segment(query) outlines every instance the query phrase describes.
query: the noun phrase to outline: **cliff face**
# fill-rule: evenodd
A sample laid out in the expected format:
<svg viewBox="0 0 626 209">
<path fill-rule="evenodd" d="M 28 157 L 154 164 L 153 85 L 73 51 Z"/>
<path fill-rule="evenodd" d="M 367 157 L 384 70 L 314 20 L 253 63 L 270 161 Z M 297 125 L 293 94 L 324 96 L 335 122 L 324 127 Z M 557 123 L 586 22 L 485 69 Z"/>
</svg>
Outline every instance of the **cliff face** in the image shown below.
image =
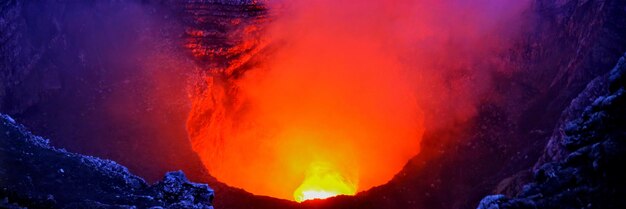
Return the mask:
<svg viewBox="0 0 626 209">
<path fill-rule="evenodd" d="M 183 169 L 193 179 L 206 179 L 206 174 L 195 154 L 190 149 L 184 124 L 189 107 L 186 91 L 188 74 L 196 68 L 194 61 L 183 47 L 184 41 L 180 39 L 186 30 L 178 16 L 181 6 L 173 1 L 18 1 L 10 0 L 0 3 L 0 43 L 0 112 L 9 114 L 40 135 L 55 139 L 52 143 L 73 151 L 116 160 L 150 181 L 158 180 L 165 171 Z"/>
<path fill-rule="evenodd" d="M 513 196 L 520 191 L 524 181 L 528 181 L 532 172 L 538 165 L 552 161 L 557 161 L 563 158 L 559 143 L 554 143 L 562 138 L 565 121 L 577 118 L 596 96 L 606 93 L 606 74 L 626 49 L 626 38 L 622 35 L 626 30 L 625 22 L 626 18 L 626 4 L 621 1 L 536 1 L 534 6 L 536 22 L 524 40 L 520 42 L 521 50 L 513 54 L 518 64 L 523 70 L 513 80 L 513 89 L 527 88 L 531 94 L 518 100 L 522 107 L 519 112 L 513 114 L 518 122 L 517 139 L 514 146 L 526 147 L 520 154 L 512 156 L 517 163 L 507 166 L 505 170 L 522 170 L 501 182 L 494 191 Z M 519 161 L 527 156 L 529 160 Z M 541 159 L 536 163 L 537 155 Z M 534 144 L 527 147 L 527 143 Z M 532 164 L 536 164 L 533 169 Z"/>
<path fill-rule="evenodd" d="M 513 78 L 511 85 L 505 85 L 506 89 L 528 92 L 522 97 L 511 100 L 521 105 L 520 111 L 512 110 L 512 115 L 518 123 L 512 146 L 525 147 L 520 153 L 512 156 L 517 163 L 506 166 L 504 170 L 520 170 L 522 171 L 506 179 L 499 184 L 495 191 L 513 195 L 521 189 L 520 182 L 526 181 L 538 155 L 542 162 L 560 159 L 560 153 L 555 150 L 552 142 L 563 132 L 558 125 L 569 119 L 578 117 L 586 106 L 593 101 L 590 96 L 604 94 L 602 86 L 607 81 L 603 77 L 611 68 L 626 48 L 624 35 L 626 16 L 624 12 L 625 3 L 620 1 L 536 1 L 533 8 L 535 21 L 524 40 L 520 42 L 520 50 L 512 54 L 514 62 L 523 70 Z M 591 82 L 598 83 L 598 85 L 587 85 Z"/>
<path fill-rule="evenodd" d="M 561 1 L 555 2 L 543 1 L 536 4 L 540 20 L 544 20 L 535 29 L 531 40 L 542 40 L 542 44 L 526 44 L 530 47 L 527 54 L 529 74 L 519 78 L 528 78 L 520 83 L 528 83 L 532 80 L 542 80 L 547 90 L 544 94 L 527 103 L 532 114 L 522 117 L 532 126 L 521 127 L 527 130 L 536 127 L 546 127 L 541 135 L 529 135 L 527 140 L 534 140 L 541 146 L 534 146 L 540 154 L 539 160 L 531 167 L 501 182 L 493 192 L 506 194 L 485 197 L 478 208 L 549 208 L 553 207 L 568 208 L 621 208 L 624 204 L 616 197 L 623 194 L 623 181 L 610 176 L 623 174 L 612 169 L 619 166 L 624 150 L 618 139 L 623 133 L 624 127 L 620 127 L 622 114 L 619 110 L 621 93 L 619 89 L 622 84 L 619 78 L 623 72 L 623 57 L 611 72 L 607 73 L 626 45 L 623 35 L 625 30 L 625 3 L 618 1 Z M 548 32 L 555 29 L 563 32 L 554 34 Z M 545 129 L 550 128 L 556 123 L 555 129 Z M 516 198 L 508 200 L 507 196 Z"/>
<path fill-rule="evenodd" d="M 547 24 L 538 26 L 544 29 L 536 31 L 536 34 L 547 34 L 542 32 L 546 28 L 558 28 L 566 33 L 549 39 L 545 35 L 540 39 L 547 39 L 546 43 L 551 43 L 539 51 L 543 51 L 530 59 L 530 63 L 541 63 L 536 61 L 539 57 L 551 54 L 560 56 L 559 58 L 542 66 L 534 64 L 535 73 L 549 69 L 559 69 L 551 74 L 547 74 L 543 79 L 550 79 L 550 87 L 545 97 L 537 100 L 549 100 L 548 97 L 554 97 L 546 107 L 534 107 L 534 109 L 545 109 L 545 112 L 554 112 L 559 118 L 560 122 L 578 116 L 589 102 L 590 95 L 601 95 L 604 88 L 600 87 L 606 83 L 605 75 L 626 48 L 626 39 L 622 36 L 626 30 L 626 3 L 619 1 L 565 1 L 561 2 L 542 2 L 537 5 L 542 7 L 541 18 L 549 20 Z M 564 157 L 547 149 L 546 160 L 558 160 Z M 554 136 L 559 134 L 559 127 L 553 132 L 548 132 Z M 598 85 L 587 85 L 593 80 Z M 548 125 L 552 125 L 556 121 L 549 121 Z M 567 12 L 572 14 L 566 17 Z M 581 92 L 585 88 L 589 89 Z"/>
<path fill-rule="evenodd" d="M 494 195 L 486 197 L 482 200 L 478 208 L 485 209 L 496 208 L 626 208 L 626 200 L 622 199 L 626 192 L 626 181 L 623 177 L 626 173 L 621 167 L 626 161 L 626 108 L 626 57 L 622 57 L 615 68 L 607 75 L 608 83 L 596 82 L 591 82 L 577 100 L 592 101 L 578 116 L 564 120 L 559 127 L 563 127 L 563 135 L 558 138 L 554 138 L 548 146 L 548 150 L 558 150 L 560 160 L 556 160 L 544 162 L 540 161 L 534 171 L 532 181 L 525 185 L 520 193 L 510 199 L 503 195 Z M 566 113 L 578 110 L 579 102 L 574 102 Z M 596 89 L 602 89 L 605 93 L 599 95 L 595 94 Z"/>
<path fill-rule="evenodd" d="M 185 46 L 191 53 L 199 64 L 211 74 L 224 74 L 221 76 L 232 76 L 232 71 L 249 60 L 250 56 L 254 51 L 258 49 L 258 42 L 261 26 L 268 20 L 267 11 L 263 6 L 255 1 L 212 1 L 185 0 L 176 2 L 182 9 L 181 18 L 186 26 L 185 35 Z"/>
<path fill-rule="evenodd" d="M 24 6 L 20 1 L 4 1 L 0 7 L 0 39 L 3 43 L 0 47 L 2 54 L 0 69 L 0 80 L 2 83 L 0 90 L 0 95 L 3 99 L 0 105 L 0 109 L 5 112 L 13 114 L 24 110 L 40 101 L 45 95 L 50 93 L 56 89 L 60 88 L 60 84 L 58 72 L 52 70 L 43 76 L 38 74 L 37 64 L 42 62 L 42 56 L 48 46 L 48 42 L 44 41 L 29 41 L 28 32 L 28 26 L 22 12 Z M 51 37 L 44 37 L 50 40 L 59 38 L 54 34 L 50 34 Z M 52 24 L 46 27 L 54 27 Z"/>
<path fill-rule="evenodd" d="M 606 74 L 626 48 L 626 39 L 622 35 L 626 29 L 625 23 L 626 19 L 624 12 L 625 3 L 621 1 L 534 1 L 534 13 L 530 17 L 536 19 L 525 37 L 519 44 L 518 49 L 512 55 L 513 62 L 521 69 L 518 74 L 513 76 L 512 84 L 503 86 L 509 89 L 525 92 L 521 98 L 508 100 L 521 105 L 520 111 L 511 111 L 514 119 L 519 122 L 519 132 L 536 132 L 522 138 L 544 138 L 550 136 L 553 128 L 564 110 L 569 104 L 585 87 L 591 81 L 599 76 Z M 528 141 L 523 139 L 522 144 Z"/>
</svg>

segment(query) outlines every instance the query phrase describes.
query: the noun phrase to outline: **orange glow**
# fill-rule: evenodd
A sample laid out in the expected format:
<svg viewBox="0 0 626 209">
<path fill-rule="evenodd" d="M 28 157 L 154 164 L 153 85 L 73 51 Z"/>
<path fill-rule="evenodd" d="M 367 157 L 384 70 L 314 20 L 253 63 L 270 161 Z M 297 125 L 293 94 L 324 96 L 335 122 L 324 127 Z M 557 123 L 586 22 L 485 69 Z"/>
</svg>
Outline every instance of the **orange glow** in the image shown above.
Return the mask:
<svg viewBox="0 0 626 209">
<path fill-rule="evenodd" d="M 351 182 L 345 178 L 342 174 L 333 169 L 331 165 L 320 162 L 313 162 L 307 170 L 303 183 L 294 191 L 294 199 L 298 202 L 315 199 L 323 199 L 339 195 L 354 195 L 356 192 L 356 186 L 355 182 Z"/>
<path fill-rule="evenodd" d="M 220 181 L 256 194 L 300 201 L 325 198 L 338 195 L 352 195 L 385 183 L 398 173 L 411 157 L 419 153 L 421 137 L 426 127 L 431 127 L 460 118 L 469 118 L 475 113 L 474 105 L 483 91 L 482 86 L 489 81 L 483 74 L 459 70 L 468 65 L 479 66 L 464 51 L 471 51 L 473 55 L 495 51 L 501 47 L 500 43 L 484 37 L 483 20 L 492 17 L 479 8 L 478 13 L 467 13 L 452 20 L 446 19 L 458 9 L 449 9 L 446 4 L 435 0 L 418 2 L 400 0 L 394 3 L 382 1 L 319 0 L 315 1 L 288 1 L 284 4 L 272 4 L 273 8 L 280 8 L 283 13 L 266 28 L 264 34 L 270 44 L 267 50 L 241 56 L 246 60 L 232 61 L 236 67 L 226 71 L 226 76 L 207 76 L 192 94 L 192 110 L 187 124 L 193 147 L 211 174 Z M 228 76 L 242 66 L 249 66 L 238 76 Z M 246 48 L 257 40 L 246 40 L 240 44 Z M 437 120 L 424 121 L 438 114 Z M 462 24 L 450 25 L 455 20 Z M 249 60 L 254 64 L 242 65 Z"/>
</svg>

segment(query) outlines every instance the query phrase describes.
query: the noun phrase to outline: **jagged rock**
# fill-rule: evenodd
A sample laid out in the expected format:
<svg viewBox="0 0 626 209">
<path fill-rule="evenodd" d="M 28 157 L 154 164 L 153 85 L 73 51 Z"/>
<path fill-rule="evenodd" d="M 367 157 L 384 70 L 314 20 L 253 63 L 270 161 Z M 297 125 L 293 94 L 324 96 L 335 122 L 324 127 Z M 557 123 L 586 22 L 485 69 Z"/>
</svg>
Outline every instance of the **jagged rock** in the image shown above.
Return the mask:
<svg viewBox="0 0 626 209">
<path fill-rule="evenodd" d="M 501 202 L 506 201 L 506 197 L 503 195 L 489 195 L 491 196 L 486 196 L 479 204 L 479 208 L 488 209 L 500 209 L 499 204 L 500 206 Z"/>
<path fill-rule="evenodd" d="M 233 72 L 238 68 L 249 60 L 254 53 L 261 49 L 264 45 L 261 40 L 262 25 L 270 19 L 267 16 L 267 10 L 263 4 L 255 0 L 184 0 L 176 3 L 182 8 L 182 13 L 181 17 L 186 26 L 185 37 L 185 47 L 189 50 L 196 60 L 209 73 L 225 77 L 229 77 L 242 72 Z"/>
<path fill-rule="evenodd" d="M 130 173 L 127 168 L 112 161 L 73 153 L 52 147 L 46 139 L 34 135 L 18 124 L 9 116 L 2 114 L 0 118 L 0 197 L 4 198 L 0 203 L 2 207 L 17 208 L 21 207 L 38 208 L 146 208 L 150 207 L 173 208 L 190 208 L 207 209 L 212 208 L 212 201 L 215 193 L 208 185 L 189 182 L 182 171 L 167 173 L 162 180 L 153 185 L 149 185 L 141 178 Z"/>
<path fill-rule="evenodd" d="M 503 209 L 524 208 L 626 208 L 626 199 L 623 198 L 626 193 L 626 171 L 622 166 L 626 164 L 626 115 L 626 86 L 623 81 L 626 74 L 626 54 L 609 73 L 609 86 L 605 85 L 608 93 L 599 97 L 583 111 L 579 117 L 563 122 L 568 124 L 561 142 L 562 146 L 557 146 L 561 153 L 567 153 L 565 159 L 558 161 L 541 163 L 535 171 L 533 181 L 526 185 L 521 193 L 510 199 L 506 199 L 503 195 L 488 196 L 483 199 L 478 209 L 499 208 Z M 554 142 L 547 146 L 556 146 Z"/>
<path fill-rule="evenodd" d="M 183 207 L 184 206 L 192 206 L 195 208 L 207 208 L 203 206 L 211 205 L 214 195 L 213 191 L 205 184 L 200 184 L 189 182 L 182 171 L 178 171 L 174 172 L 170 172 L 165 175 L 164 179 L 153 186 L 157 191 L 157 199 L 161 199 L 168 203 Z"/>
</svg>

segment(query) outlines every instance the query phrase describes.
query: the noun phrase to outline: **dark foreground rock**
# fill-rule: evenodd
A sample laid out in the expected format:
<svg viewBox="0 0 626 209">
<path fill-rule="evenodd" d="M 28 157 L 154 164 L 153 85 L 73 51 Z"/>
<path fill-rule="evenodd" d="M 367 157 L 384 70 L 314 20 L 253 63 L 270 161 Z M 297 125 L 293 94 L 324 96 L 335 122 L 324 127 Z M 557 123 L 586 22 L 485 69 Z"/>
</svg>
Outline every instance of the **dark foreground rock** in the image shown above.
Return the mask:
<svg viewBox="0 0 626 209">
<path fill-rule="evenodd" d="M 189 182 L 182 171 L 168 172 L 162 180 L 153 185 L 149 185 L 141 178 L 130 173 L 127 168 L 112 161 L 68 152 L 62 149 L 57 149 L 49 145 L 48 140 L 34 135 L 18 124 L 9 116 L 0 114 L 0 208 L 159 208 L 213 208 L 211 204 L 215 193 L 208 185 Z"/>
<path fill-rule="evenodd" d="M 562 130 L 562 137 L 553 137 L 546 150 L 559 154 L 562 158 L 553 157 L 557 161 L 545 161 L 546 157 L 542 158 L 533 173 L 533 180 L 523 187 L 522 191 L 516 197 L 508 198 L 503 195 L 493 195 L 485 197 L 479 205 L 478 209 L 493 209 L 552 208 L 626 208 L 626 170 L 622 168 L 626 163 L 626 57 L 622 57 L 617 65 L 606 77 L 609 85 L 603 85 L 598 82 L 591 82 L 588 91 L 597 91 L 593 85 L 600 85 L 604 87 L 607 93 L 596 97 L 591 104 L 584 109 L 579 117 L 565 121 Z M 583 91 L 582 97 L 593 95 Z M 576 108 L 575 103 L 569 108 Z"/>
</svg>

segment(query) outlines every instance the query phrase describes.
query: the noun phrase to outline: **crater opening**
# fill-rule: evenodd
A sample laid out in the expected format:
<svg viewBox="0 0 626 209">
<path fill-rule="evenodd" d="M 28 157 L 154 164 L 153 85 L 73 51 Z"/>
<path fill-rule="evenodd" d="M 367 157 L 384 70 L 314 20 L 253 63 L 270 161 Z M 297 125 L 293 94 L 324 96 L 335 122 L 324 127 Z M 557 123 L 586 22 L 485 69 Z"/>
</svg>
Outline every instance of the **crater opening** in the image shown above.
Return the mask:
<svg viewBox="0 0 626 209">
<path fill-rule="evenodd" d="M 254 194 L 298 201 L 322 199 L 339 195 L 353 195 L 390 181 L 420 150 L 420 143 L 425 130 L 454 125 L 453 121 L 466 120 L 475 114 L 475 105 L 489 94 L 490 79 L 488 71 L 503 70 L 497 61 L 480 59 L 487 55 L 493 55 L 506 48 L 506 38 L 512 30 L 500 24 L 514 18 L 524 3 L 507 3 L 485 0 L 481 6 L 469 5 L 462 1 L 400 1 L 396 2 L 319 0 L 321 1 L 269 1 L 265 4 L 269 11 L 264 20 L 238 26 L 233 37 L 243 37 L 241 41 L 229 51 L 216 51 L 211 53 L 236 53 L 226 67 L 209 69 L 198 83 L 191 95 L 192 107 L 187 126 L 194 151 L 198 154 L 211 175 L 228 185 L 241 188 Z M 452 12 L 457 16 L 446 16 Z"/>
</svg>

